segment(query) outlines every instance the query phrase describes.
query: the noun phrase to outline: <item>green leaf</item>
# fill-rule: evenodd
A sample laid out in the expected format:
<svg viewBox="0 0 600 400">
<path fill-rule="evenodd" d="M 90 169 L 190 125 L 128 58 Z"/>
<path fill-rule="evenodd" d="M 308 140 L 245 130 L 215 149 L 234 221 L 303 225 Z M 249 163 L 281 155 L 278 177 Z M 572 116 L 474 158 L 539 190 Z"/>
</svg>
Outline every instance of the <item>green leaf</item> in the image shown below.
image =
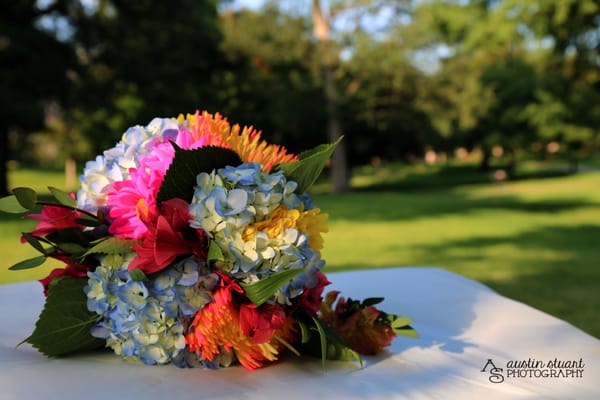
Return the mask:
<svg viewBox="0 0 600 400">
<path fill-rule="evenodd" d="M 43 264 L 46 261 L 47 257 L 45 256 L 39 256 L 25 260 L 22 261 L 9 267 L 9 270 L 13 271 L 29 269 L 34 268 L 38 266 Z"/>
<path fill-rule="evenodd" d="M 100 225 L 100 223 L 97 218 L 92 217 L 87 215 L 82 215 L 84 216 L 76 217 L 75 222 L 81 225 L 89 227 L 96 227 Z"/>
<path fill-rule="evenodd" d="M 202 172 L 210 173 L 212 170 L 227 166 L 239 166 L 242 162 L 240 157 L 232 150 L 211 146 L 204 147 L 192 150 L 183 150 L 173 143 L 175 150 L 175 155 L 172 163 L 165 175 L 164 179 L 157 196 L 157 203 L 174 198 L 181 198 L 189 203 L 192 199 L 197 175 Z"/>
<path fill-rule="evenodd" d="M 131 271 L 130 269 L 129 274 L 132 280 L 137 281 L 143 281 L 148 280 L 147 276 L 146 275 L 141 269 L 137 268 L 132 270 Z"/>
<path fill-rule="evenodd" d="M 22 237 L 35 249 L 41 253 L 45 255 L 47 253 L 40 241 L 35 237 L 28 233 L 22 232 Z"/>
<path fill-rule="evenodd" d="M 312 320 L 317 331 L 319 335 L 321 354 L 322 364 L 324 368 L 326 363 L 328 353 L 327 348 L 327 337 L 324 329 L 320 322 L 316 317 L 312 317 Z"/>
<path fill-rule="evenodd" d="M 30 211 L 31 210 L 22 206 L 14 195 L 10 195 L 5 197 L 0 198 L 0 211 L 13 214 L 18 214 Z"/>
<path fill-rule="evenodd" d="M 385 299 L 382 297 L 378 297 L 374 298 L 368 298 L 363 300 L 362 302 L 362 306 L 365 307 L 373 306 L 382 302 Z"/>
<path fill-rule="evenodd" d="M 362 359 L 359 353 L 348 346 L 340 339 L 338 335 L 333 329 L 316 317 L 303 313 L 297 313 L 296 316 L 301 333 L 301 348 L 305 353 L 321 358 L 324 366 L 327 360 L 350 361 L 359 361 L 362 368 L 363 365 Z"/>
<path fill-rule="evenodd" d="M 321 173 L 324 167 L 330 158 L 337 145 L 343 138 L 339 138 L 335 143 L 318 146 L 311 150 L 301 153 L 299 161 L 279 164 L 278 168 L 283 170 L 287 179 L 295 181 L 298 183 L 297 193 L 302 193 L 306 192 L 310 186 L 314 183 Z"/>
<path fill-rule="evenodd" d="M 221 249 L 216 243 L 215 241 L 211 241 L 209 245 L 207 260 L 208 262 L 217 261 L 224 261 L 225 259 L 223 253 Z"/>
<path fill-rule="evenodd" d="M 25 187 L 17 187 L 12 190 L 12 192 L 21 206 L 26 209 L 29 210 L 34 207 L 37 200 L 37 194 L 33 189 Z"/>
<path fill-rule="evenodd" d="M 57 201 L 59 204 L 74 208 L 76 207 L 76 202 L 68 193 L 61 190 L 57 188 L 48 186 L 48 188 L 53 196 Z"/>
<path fill-rule="evenodd" d="M 295 268 L 293 269 L 283 270 L 274 274 L 269 277 L 250 284 L 240 283 L 247 296 L 252 302 L 258 306 L 262 305 L 266 301 L 274 295 L 277 290 L 287 283 L 304 270 L 300 268 Z"/>
<path fill-rule="evenodd" d="M 61 243 L 57 245 L 58 248 L 63 251 L 69 254 L 82 254 L 86 252 L 86 248 L 76 243 L 64 242 L 66 243 Z"/>
<path fill-rule="evenodd" d="M 121 238 L 117 237 L 107 237 L 93 242 L 94 246 L 88 249 L 83 255 L 84 257 L 91 254 L 101 253 L 104 254 L 120 254 L 132 252 L 132 248 L 140 243 L 138 240 L 126 239 Z"/>
<path fill-rule="evenodd" d="M 419 338 L 419 335 L 417 331 L 409 325 L 412 321 L 412 319 L 407 317 L 403 317 L 391 314 L 386 314 L 382 312 L 382 314 L 385 314 L 386 323 L 391 327 L 394 332 L 398 335 L 411 338 Z"/>
<path fill-rule="evenodd" d="M 310 331 L 306 324 L 302 321 L 298 319 L 298 325 L 300 329 L 301 337 L 301 343 L 308 343 L 311 337 Z"/>
<path fill-rule="evenodd" d="M 54 279 L 50 285 L 45 305 L 38 319 L 34 332 L 22 342 L 29 343 L 48 357 L 59 357 L 70 353 L 86 351 L 99 348 L 105 345 L 104 341 L 93 337 L 90 333 L 90 329 L 100 317 L 95 313 L 88 311 L 86 304 L 87 300 L 82 288 L 87 284 L 87 279 L 66 277 L 64 278 Z"/>
</svg>

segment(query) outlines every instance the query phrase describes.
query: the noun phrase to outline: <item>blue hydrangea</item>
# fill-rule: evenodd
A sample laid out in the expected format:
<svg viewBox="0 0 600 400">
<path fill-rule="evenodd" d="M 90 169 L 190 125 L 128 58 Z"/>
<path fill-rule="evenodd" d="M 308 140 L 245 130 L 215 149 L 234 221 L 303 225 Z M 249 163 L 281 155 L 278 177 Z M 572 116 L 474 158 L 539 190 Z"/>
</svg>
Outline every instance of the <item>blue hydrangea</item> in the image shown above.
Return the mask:
<svg viewBox="0 0 600 400">
<path fill-rule="evenodd" d="M 184 259 L 163 271 L 150 281 L 134 281 L 126 269 L 134 254 L 124 256 L 116 255 L 105 256 L 95 271 L 88 273 L 88 285 L 83 289 L 87 296 L 88 309 L 100 315 L 99 321 L 91 330 L 92 335 L 106 340 L 107 346 L 112 348 L 117 354 L 126 358 L 140 360 L 147 364 L 164 364 L 172 361 L 185 347 L 185 323 L 202 307 L 212 301 L 211 292 L 218 282 L 218 276 L 210 271 L 204 263 L 193 258 Z"/>
<path fill-rule="evenodd" d="M 268 277 L 280 271 L 294 268 L 305 270 L 291 282 L 280 289 L 275 296 L 275 300 L 282 304 L 289 304 L 289 300 L 302 293 L 303 287 L 308 286 L 315 280 L 315 275 L 324 265 L 319 253 L 308 246 L 308 235 L 294 228 L 283 229 L 275 239 L 260 230 L 250 237 L 244 235 L 245 229 L 252 224 L 268 219 L 277 208 L 284 204 L 289 209 L 308 210 L 314 208 L 309 196 L 305 194 L 297 195 L 297 182 L 287 180 L 282 170 L 270 174 L 261 170 L 261 165 L 257 163 L 245 163 L 237 167 L 228 166 L 209 173 L 202 173 L 198 175 L 193 199 L 189 209 L 192 216 L 191 227 L 202 229 L 208 233 L 224 254 L 226 263 L 230 268 L 229 273 L 236 279 L 249 283 Z"/>
</svg>

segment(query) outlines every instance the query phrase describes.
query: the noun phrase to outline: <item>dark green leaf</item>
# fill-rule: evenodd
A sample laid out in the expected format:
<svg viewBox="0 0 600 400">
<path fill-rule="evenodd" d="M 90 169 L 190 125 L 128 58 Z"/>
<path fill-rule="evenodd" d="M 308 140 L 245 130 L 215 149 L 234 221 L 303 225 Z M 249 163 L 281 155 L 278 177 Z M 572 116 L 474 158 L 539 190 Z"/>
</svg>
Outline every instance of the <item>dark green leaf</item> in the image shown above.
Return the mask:
<svg viewBox="0 0 600 400">
<path fill-rule="evenodd" d="M 37 194 L 33 189 L 24 187 L 17 187 L 12 190 L 12 192 L 15 196 L 20 205 L 24 208 L 28 210 L 32 209 L 34 207 L 37 200 Z"/>
<path fill-rule="evenodd" d="M 53 280 L 50 286 L 45 305 L 38 319 L 34 332 L 22 342 L 29 343 L 47 356 L 52 357 L 62 356 L 71 353 L 85 351 L 103 347 L 105 342 L 90 335 L 90 329 L 99 318 L 97 314 L 89 311 L 86 306 L 87 298 L 82 289 L 87 283 L 87 279 L 66 277 Z"/>
<path fill-rule="evenodd" d="M 43 264 L 46 261 L 47 257 L 45 256 L 39 256 L 25 260 L 22 261 L 10 267 L 9 270 L 15 271 L 18 270 L 23 270 L 33 268 Z"/>
<path fill-rule="evenodd" d="M 47 253 L 43 246 L 37 238 L 28 233 L 22 232 L 22 236 L 32 247 L 38 251 L 43 254 Z"/>
<path fill-rule="evenodd" d="M 92 217 L 87 215 L 82 216 L 75 219 L 75 222 L 81 225 L 89 227 L 95 227 L 100 225 L 100 223 L 97 218 Z"/>
<path fill-rule="evenodd" d="M 86 248 L 76 243 L 71 243 L 67 242 L 65 243 L 61 243 L 57 245 L 59 249 L 69 254 L 82 254 L 86 252 Z"/>
<path fill-rule="evenodd" d="M 22 206 L 14 195 L 4 197 L 0 198 L 0 211 L 13 214 L 18 214 L 30 211 L 31 210 Z"/>
<path fill-rule="evenodd" d="M 129 274 L 132 280 L 137 281 L 144 281 L 148 279 L 146 275 L 141 269 L 137 268 L 132 270 L 131 271 L 130 269 Z"/>
<path fill-rule="evenodd" d="M 314 183 L 321 173 L 324 167 L 330 158 L 337 145 L 342 139 L 342 137 L 334 143 L 326 145 L 321 145 L 311 150 L 301 153 L 299 161 L 279 164 L 278 168 L 283 170 L 288 180 L 296 181 L 298 184 L 297 193 L 304 193 Z"/>
<path fill-rule="evenodd" d="M 228 165 L 233 166 L 239 166 L 242 162 L 237 153 L 231 150 L 217 147 L 209 146 L 191 150 L 183 150 L 173 143 L 175 150 L 175 155 L 172 163 L 166 173 L 158 194 L 157 199 L 157 203 L 174 198 L 179 198 L 191 203 L 196 183 L 196 178 L 199 173 L 204 172 L 210 173 L 212 170 L 224 167 Z"/>
<path fill-rule="evenodd" d="M 365 299 L 362 301 L 362 305 L 363 307 L 367 307 L 375 305 L 380 303 L 385 299 L 382 297 L 377 297 L 375 298 L 369 298 Z"/>
<path fill-rule="evenodd" d="M 80 228 L 67 228 L 51 233 L 45 236 L 49 241 L 58 245 L 65 243 L 75 243 L 87 248 L 89 245 L 89 240 L 85 236 Z"/>
<path fill-rule="evenodd" d="M 287 283 L 297 275 L 303 271 L 303 269 L 297 268 L 293 269 L 283 270 L 274 274 L 269 277 L 250 284 L 241 283 L 240 284 L 246 293 L 247 297 L 255 304 L 259 307 L 261 305 L 275 294 L 277 290 Z"/>
<path fill-rule="evenodd" d="M 48 187 L 48 188 L 53 196 L 57 201 L 60 204 L 74 208 L 75 206 L 76 208 L 76 203 L 75 201 L 68 193 L 54 187 Z"/>
<path fill-rule="evenodd" d="M 100 253 L 105 254 L 121 254 L 131 252 L 133 247 L 141 243 L 137 240 L 118 238 L 120 237 L 107 237 L 94 242 L 93 241 L 94 246 L 88 249 L 82 256 L 86 256 L 92 254 Z"/>
</svg>

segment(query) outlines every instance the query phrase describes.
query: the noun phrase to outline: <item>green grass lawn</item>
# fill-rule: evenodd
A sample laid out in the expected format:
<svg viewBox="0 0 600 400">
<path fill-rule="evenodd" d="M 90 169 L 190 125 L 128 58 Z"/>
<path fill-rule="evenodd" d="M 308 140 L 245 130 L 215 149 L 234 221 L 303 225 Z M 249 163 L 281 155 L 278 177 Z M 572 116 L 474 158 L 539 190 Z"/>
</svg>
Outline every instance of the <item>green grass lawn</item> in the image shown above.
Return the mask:
<svg viewBox="0 0 600 400">
<path fill-rule="evenodd" d="M 393 189 L 389 176 L 384 191 L 359 191 L 346 195 L 315 195 L 315 203 L 330 214 L 330 232 L 325 236 L 326 244 L 323 254 L 329 271 L 404 266 L 434 266 L 447 269 L 482 282 L 502 294 L 525 303 L 568 321 L 595 336 L 600 338 L 600 322 L 597 318 L 597 306 L 600 302 L 600 172 L 589 172 L 578 175 L 499 183 L 482 183 L 462 185 L 450 178 L 452 185 L 414 185 L 420 189 Z M 47 267 L 21 272 L 6 271 L 9 265 L 35 253 L 26 246 L 18 243 L 18 232 L 33 228 L 33 222 L 3 215 L 0 219 L 0 241 L 5 267 L 0 269 L 0 283 L 39 278 L 49 271 Z M 376 184 L 378 178 L 369 171 L 361 171 L 352 181 L 357 188 L 367 188 L 368 176 Z M 422 173 L 423 180 L 435 178 L 435 182 L 443 182 L 444 171 L 423 170 L 410 172 L 414 174 Z M 14 182 L 40 182 L 27 171 L 13 174 Z M 44 176 L 42 184 L 61 186 L 61 176 Z"/>
</svg>

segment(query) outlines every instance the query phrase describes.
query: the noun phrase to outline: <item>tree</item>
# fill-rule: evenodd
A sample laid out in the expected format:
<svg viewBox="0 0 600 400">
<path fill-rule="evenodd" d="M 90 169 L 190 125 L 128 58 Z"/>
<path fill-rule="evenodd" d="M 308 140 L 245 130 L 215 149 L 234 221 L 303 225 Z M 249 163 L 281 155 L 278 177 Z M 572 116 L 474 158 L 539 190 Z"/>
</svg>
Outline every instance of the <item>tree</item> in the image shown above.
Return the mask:
<svg viewBox="0 0 600 400">
<path fill-rule="evenodd" d="M 19 145 L 23 144 L 25 134 L 43 126 L 45 107 L 56 101 L 64 101 L 69 92 L 70 80 L 68 76 L 74 65 L 74 58 L 72 50 L 67 44 L 58 40 L 54 34 L 43 29 L 40 22 L 43 17 L 57 17 L 65 12 L 65 2 L 51 2 L 44 8 L 39 7 L 40 2 L 33 0 L 17 0 L 0 3 L 0 80 L 2 84 L 0 88 L 0 195 L 8 193 L 7 172 L 7 163 L 9 156 L 9 131 L 18 134 Z"/>
<path fill-rule="evenodd" d="M 154 116 L 174 116 L 181 112 L 193 112 L 198 108 L 213 109 L 216 105 L 216 95 L 212 85 L 223 63 L 218 47 L 221 39 L 217 18 L 217 0 L 199 2 L 192 0 L 179 0 L 171 2 L 108 0 L 99 2 L 91 9 L 78 1 L 71 10 L 71 19 L 74 29 L 73 44 L 77 49 L 81 71 L 76 88 L 76 102 L 66 115 L 72 126 L 78 127 L 83 135 L 92 139 L 97 152 L 113 145 L 127 127 L 136 124 L 145 124 Z"/>
</svg>

